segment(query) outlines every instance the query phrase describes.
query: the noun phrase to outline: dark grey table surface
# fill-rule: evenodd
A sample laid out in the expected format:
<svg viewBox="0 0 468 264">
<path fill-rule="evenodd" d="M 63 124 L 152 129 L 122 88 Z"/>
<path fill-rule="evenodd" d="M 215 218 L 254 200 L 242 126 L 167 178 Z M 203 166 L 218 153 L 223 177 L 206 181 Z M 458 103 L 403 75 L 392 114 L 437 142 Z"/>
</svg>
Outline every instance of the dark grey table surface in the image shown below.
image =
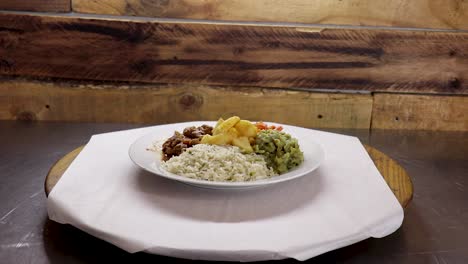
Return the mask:
<svg viewBox="0 0 468 264">
<path fill-rule="evenodd" d="M 307 261 L 313 263 L 468 263 L 468 132 L 377 131 L 349 130 L 323 130 L 358 136 L 361 141 L 379 149 L 400 163 L 407 171 L 411 177 L 414 185 L 414 195 L 413 200 L 405 211 L 405 219 L 401 228 L 390 236 L 379 239 L 369 239 L 353 245 L 324 254 Z M 36 123 L 26 123 L 0 120 L 0 263 L 113 263 L 117 262 L 146 263 L 158 261 L 166 261 L 170 263 L 189 263 L 194 261 L 151 255 L 143 253 L 129 254 L 109 244 L 68 225 L 62 225 L 48 220 L 46 208 L 46 198 L 43 187 L 46 174 L 55 161 L 73 149 L 86 143 L 92 134 L 134 128 L 138 125 L 118 124 Z M 277 263 L 297 262 L 293 260 L 277 261 Z"/>
</svg>

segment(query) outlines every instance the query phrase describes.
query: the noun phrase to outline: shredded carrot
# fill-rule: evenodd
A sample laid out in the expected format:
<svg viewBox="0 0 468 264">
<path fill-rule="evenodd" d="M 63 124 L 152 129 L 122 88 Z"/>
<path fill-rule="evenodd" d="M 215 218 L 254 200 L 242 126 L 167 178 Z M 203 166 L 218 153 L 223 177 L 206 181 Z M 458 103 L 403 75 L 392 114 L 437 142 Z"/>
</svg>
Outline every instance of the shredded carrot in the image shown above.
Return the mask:
<svg viewBox="0 0 468 264">
<path fill-rule="evenodd" d="M 260 130 L 264 130 L 268 129 L 268 127 L 265 123 L 261 122 L 257 122 L 256 124 L 255 122 L 255 126 Z"/>
<path fill-rule="evenodd" d="M 256 126 L 258 130 L 270 130 L 268 129 L 282 131 L 283 129 L 283 127 L 281 126 L 277 126 L 273 125 L 269 126 L 263 122 L 259 122 L 255 123 L 255 125 Z"/>
</svg>

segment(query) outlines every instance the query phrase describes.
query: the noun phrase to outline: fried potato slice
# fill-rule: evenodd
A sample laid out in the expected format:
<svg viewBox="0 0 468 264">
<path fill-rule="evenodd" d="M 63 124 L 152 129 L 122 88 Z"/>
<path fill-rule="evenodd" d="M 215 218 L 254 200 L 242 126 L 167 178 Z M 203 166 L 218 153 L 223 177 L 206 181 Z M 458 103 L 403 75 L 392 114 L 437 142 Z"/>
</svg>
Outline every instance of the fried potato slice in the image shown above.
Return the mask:
<svg viewBox="0 0 468 264">
<path fill-rule="evenodd" d="M 230 135 L 234 138 L 235 138 L 239 137 L 239 133 L 237 129 L 234 127 L 230 128 L 226 133 L 226 134 Z"/>
<path fill-rule="evenodd" d="M 218 119 L 217 123 L 213 130 L 213 135 L 205 135 L 201 140 L 201 144 L 227 145 L 231 145 L 239 147 L 244 153 L 252 153 L 253 149 L 251 145 L 255 142 L 255 138 L 257 134 L 257 128 L 254 124 L 247 120 L 241 120 L 238 116 L 234 116 L 224 120 L 222 118 Z"/>
<path fill-rule="evenodd" d="M 211 135 L 204 135 L 201 141 L 202 144 L 224 145 L 227 145 L 231 143 L 233 139 L 233 138 L 231 135 L 227 134 L 217 134 L 219 135 L 215 135 L 211 136 Z"/>
<path fill-rule="evenodd" d="M 219 118 L 216 125 L 215 126 L 212 132 L 214 136 L 215 135 L 216 135 L 220 133 L 220 131 L 216 128 L 220 127 L 218 126 L 225 121 L 223 118 Z"/>
<path fill-rule="evenodd" d="M 247 137 L 240 137 L 238 138 L 233 138 L 232 140 L 232 144 L 235 146 L 239 147 L 243 152 L 248 153 L 252 153 L 253 151 L 252 147 L 251 146 Z"/>
<path fill-rule="evenodd" d="M 214 134 L 226 133 L 229 129 L 235 126 L 240 120 L 241 119 L 237 116 L 233 116 L 222 122 L 214 128 L 213 133 Z"/>
<path fill-rule="evenodd" d="M 255 137 L 257 133 L 257 129 L 254 124 L 247 120 L 240 120 L 235 126 L 235 127 L 241 136 L 250 137 Z"/>
</svg>

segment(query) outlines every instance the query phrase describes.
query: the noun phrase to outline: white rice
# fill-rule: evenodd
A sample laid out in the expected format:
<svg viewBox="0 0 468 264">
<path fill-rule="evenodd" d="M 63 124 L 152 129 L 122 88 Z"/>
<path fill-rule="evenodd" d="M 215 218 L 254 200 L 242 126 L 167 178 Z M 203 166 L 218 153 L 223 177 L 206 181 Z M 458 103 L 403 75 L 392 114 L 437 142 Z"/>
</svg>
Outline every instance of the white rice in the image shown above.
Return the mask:
<svg viewBox="0 0 468 264">
<path fill-rule="evenodd" d="M 197 144 L 183 152 L 181 155 L 173 157 L 167 161 L 162 163 L 162 168 L 172 173 L 190 178 L 211 181 L 223 181 L 232 182 L 253 181 L 268 178 L 277 175 L 273 169 L 268 168 L 263 156 L 255 154 L 242 154 L 239 148 L 234 146 L 223 146 L 203 144 Z"/>
</svg>

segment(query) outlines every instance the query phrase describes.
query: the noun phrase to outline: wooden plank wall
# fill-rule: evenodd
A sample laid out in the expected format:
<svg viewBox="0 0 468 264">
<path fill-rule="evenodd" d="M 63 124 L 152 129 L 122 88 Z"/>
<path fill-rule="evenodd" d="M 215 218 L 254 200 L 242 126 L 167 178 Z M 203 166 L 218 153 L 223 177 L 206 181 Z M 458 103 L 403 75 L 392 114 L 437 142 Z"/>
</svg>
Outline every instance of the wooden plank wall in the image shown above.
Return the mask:
<svg viewBox="0 0 468 264">
<path fill-rule="evenodd" d="M 216 120 L 221 116 L 226 117 L 238 115 L 246 119 L 272 121 L 307 127 L 350 128 L 369 128 L 372 109 L 372 95 L 317 93 L 298 91 L 275 90 L 268 89 L 229 87 L 158 85 L 120 85 L 71 84 L 67 82 L 54 82 L 15 80 L 3 80 L 0 84 L 0 119 L 9 120 L 37 120 L 58 121 L 63 120 L 87 122 L 122 122 L 156 124 L 198 120 Z"/>
<path fill-rule="evenodd" d="M 468 131 L 468 97 L 424 95 L 375 94 L 374 99 L 372 117 L 372 127 L 384 129 L 400 129 L 431 130 L 464 131 Z"/>
<path fill-rule="evenodd" d="M 15 0 L 1 0 L 0 5 L 0 10 L 63 12 L 73 11 L 79 13 L 83 13 L 107 15 L 117 15 L 170 18 L 216 20 L 227 21 L 270 22 L 283 22 L 313 24 L 327 24 L 369 26 L 384 26 L 447 29 L 468 29 L 468 3 L 464 0 L 405 0 L 383 1 L 361 0 L 290 0 L 286 1 L 278 0 L 232 0 L 228 1 L 218 0 L 111 0 Z"/>
<path fill-rule="evenodd" d="M 0 1 L 0 120 L 28 120 L 94 122 L 127 122 L 153 124 L 208 119 L 235 114 L 251 119 L 273 121 L 313 128 L 367 128 L 468 131 L 468 2 L 463 0 L 438 1 L 424 0 L 371 1 L 367 0 L 292 0 L 288 1 L 266 0 L 201 1 L 191 0 L 84 0 L 10 1 Z M 10 12 L 1 10 L 41 11 L 50 13 Z M 56 13 L 73 10 L 73 14 Z M 282 24 L 278 22 L 300 23 L 304 24 Z"/>
<path fill-rule="evenodd" d="M 0 80 L 0 120 L 49 121 L 100 122 L 120 122 L 150 124 L 157 124 L 199 120 L 214 120 L 221 116 L 226 117 L 233 115 L 238 115 L 251 120 L 265 120 L 313 128 L 411 129 L 457 131 L 468 131 L 468 96 L 455 96 L 373 93 L 375 94 L 344 94 L 286 90 L 252 87 L 228 87 L 195 85 L 149 84 L 122 84 L 108 83 L 100 84 L 85 82 L 53 81 L 39 81 L 14 78 Z"/>
<path fill-rule="evenodd" d="M 468 33 L 451 32 L 374 29 L 329 29 L 323 28 L 319 31 L 302 28 L 282 26 L 224 25 L 209 23 L 182 23 L 130 21 L 67 17 L 0 14 L 0 24 L 4 26 L 0 30 L 0 74 L 111 81 L 125 81 L 159 83 L 180 83 L 313 89 L 440 93 L 468 94 Z"/>
<path fill-rule="evenodd" d="M 50 12 L 71 12 L 71 0 L 0 0 L 0 9 L 6 10 L 25 11 Z"/>
<path fill-rule="evenodd" d="M 73 9 L 78 12 L 97 14 L 126 15 L 172 18 L 185 18 L 196 19 L 250 21 L 271 22 L 285 22 L 319 24 L 336 24 L 378 26 L 413 27 L 419 28 L 468 29 L 468 2 L 464 0 L 398 0 L 386 1 L 364 0 L 276 0 L 188 0 L 155 0 L 151 1 L 143 0 L 73 0 Z"/>
</svg>

